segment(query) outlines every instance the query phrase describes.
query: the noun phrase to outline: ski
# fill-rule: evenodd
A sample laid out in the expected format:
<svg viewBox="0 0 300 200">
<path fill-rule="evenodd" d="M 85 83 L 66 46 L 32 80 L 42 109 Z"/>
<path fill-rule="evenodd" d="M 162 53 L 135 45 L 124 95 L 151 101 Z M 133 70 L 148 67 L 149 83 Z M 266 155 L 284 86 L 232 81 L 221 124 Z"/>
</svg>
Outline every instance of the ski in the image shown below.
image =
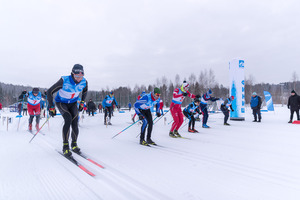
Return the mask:
<svg viewBox="0 0 300 200">
<path fill-rule="evenodd" d="M 57 152 L 72 163 L 78 167 L 82 170 L 89 175 L 93 177 L 97 176 L 91 172 L 81 164 L 75 159 L 74 160 L 73 156 L 71 156 L 67 157 L 63 155 L 63 153 L 57 150 L 56 150 Z"/>
<path fill-rule="evenodd" d="M 106 168 L 100 164 L 89 157 L 88 155 L 81 152 L 78 153 L 74 152 L 72 152 L 80 156 L 90 162 L 103 169 Z"/>
</svg>

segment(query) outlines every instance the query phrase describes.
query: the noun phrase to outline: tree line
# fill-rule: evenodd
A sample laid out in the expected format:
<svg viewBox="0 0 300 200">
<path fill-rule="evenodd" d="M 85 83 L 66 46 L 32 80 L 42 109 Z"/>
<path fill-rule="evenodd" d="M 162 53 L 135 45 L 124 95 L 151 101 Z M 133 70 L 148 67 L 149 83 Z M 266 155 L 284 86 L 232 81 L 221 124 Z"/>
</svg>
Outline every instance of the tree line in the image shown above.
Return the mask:
<svg viewBox="0 0 300 200">
<path fill-rule="evenodd" d="M 129 102 L 134 103 L 139 95 L 144 91 L 149 92 L 153 91 L 154 87 L 160 88 L 161 92 L 161 98 L 163 101 L 165 106 L 169 107 L 172 99 L 172 95 L 175 88 L 180 86 L 185 79 L 190 85 L 189 91 L 197 95 L 198 94 L 202 95 L 210 89 L 213 91 L 213 96 L 225 98 L 229 96 L 229 88 L 224 86 L 216 81 L 214 72 L 212 69 L 206 70 L 202 70 L 197 76 L 193 73 L 188 77 L 181 78 L 178 73 L 175 77 L 173 81 L 164 76 L 156 79 L 155 83 L 148 85 L 136 85 L 132 88 L 128 87 L 121 87 L 110 89 L 108 88 L 97 91 L 89 90 L 86 101 L 92 99 L 98 105 L 110 91 L 113 91 L 118 104 L 122 107 L 127 107 Z M 291 91 L 291 90 L 299 88 L 300 84 L 296 71 L 292 75 L 292 81 L 277 84 L 261 83 L 254 83 L 254 77 L 251 75 L 245 78 L 245 100 L 247 105 L 250 101 L 251 96 L 254 91 L 259 95 L 264 98 L 263 91 L 269 91 L 273 98 L 273 102 L 276 104 L 286 104 Z M 0 82 L 0 102 L 6 107 L 15 103 L 18 102 L 18 98 L 23 90 L 31 91 L 34 87 L 18 85 L 8 84 Z M 183 103 L 184 107 L 193 100 L 186 98 Z M 39 88 L 42 93 L 48 88 Z"/>
</svg>

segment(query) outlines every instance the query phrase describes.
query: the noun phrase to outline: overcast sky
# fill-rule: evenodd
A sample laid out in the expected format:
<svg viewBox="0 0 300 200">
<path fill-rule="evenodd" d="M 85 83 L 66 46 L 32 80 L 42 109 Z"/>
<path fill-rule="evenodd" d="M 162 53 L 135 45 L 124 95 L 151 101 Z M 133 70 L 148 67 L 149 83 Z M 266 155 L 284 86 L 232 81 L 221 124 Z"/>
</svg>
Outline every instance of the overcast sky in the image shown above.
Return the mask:
<svg viewBox="0 0 300 200">
<path fill-rule="evenodd" d="M 262 82 L 275 83 L 291 80 L 294 70 L 300 77 L 300 21 L 300 0 L 251 0 L 247 1 L 233 0 L 84 0 L 0 0 L 0 82 L 50 88 L 62 75 L 69 75 L 73 65 L 79 63 L 83 65 L 90 89 L 99 90 L 108 86 L 110 89 L 122 86 L 146 85 L 155 83 L 157 78 L 165 76 L 173 81 L 177 73 L 181 78 L 188 77 L 193 73 L 198 76 L 201 70 L 212 68 L 215 72 L 217 81 L 228 87 L 228 62 L 234 58 L 240 58 L 245 60 L 245 76 L 253 75 L 256 83 Z"/>
</svg>

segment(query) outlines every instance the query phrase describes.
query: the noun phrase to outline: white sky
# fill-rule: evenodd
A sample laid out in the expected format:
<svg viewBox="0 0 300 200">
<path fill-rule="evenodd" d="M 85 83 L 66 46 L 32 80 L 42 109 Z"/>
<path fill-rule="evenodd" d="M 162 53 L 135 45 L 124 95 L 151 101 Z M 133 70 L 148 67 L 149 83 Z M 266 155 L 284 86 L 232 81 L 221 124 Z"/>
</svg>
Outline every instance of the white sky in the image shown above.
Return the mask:
<svg viewBox="0 0 300 200">
<path fill-rule="evenodd" d="M 121 86 L 133 86 L 137 84 L 152 84 L 164 75 L 173 81 L 177 73 L 182 78 L 187 77 L 192 73 L 198 76 L 201 70 L 212 68 L 215 72 L 217 81 L 228 87 L 228 62 L 234 58 L 241 58 L 245 60 L 245 75 L 253 74 L 256 83 L 261 82 L 277 83 L 291 80 L 293 71 L 300 75 L 299 45 L 300 27 L 300 1 L 292 0 L 281 1 L 277 0 L 253 0 L 249 1 L 227 0 L 95 0 L 0 0 L 0 82 L 43 87 L 49 87 L 53 84 L 63 75 L 69 75 L 73 65 L 80 62 L 84 67 L 86 76 L 91 90 L 97 90 L 108 87 L 115 88 Z"/>
</svg>

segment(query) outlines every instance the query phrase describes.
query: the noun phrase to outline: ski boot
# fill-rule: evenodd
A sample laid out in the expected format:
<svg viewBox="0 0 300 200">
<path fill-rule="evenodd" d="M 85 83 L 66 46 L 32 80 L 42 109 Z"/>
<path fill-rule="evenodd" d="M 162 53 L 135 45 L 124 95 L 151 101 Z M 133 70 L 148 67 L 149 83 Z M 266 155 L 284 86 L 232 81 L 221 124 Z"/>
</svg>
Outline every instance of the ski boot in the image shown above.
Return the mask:
<svg viewBox="0 0 300 200">
<path fill-rule="evenodd" d="M 171 130 L 169 133 L 170 138 L 171 137 L 176 138 L 176 136 Z"/>
<path fill-rule="evenodd" d="M 261 122 L 261 119 L 260 119 L 256 122 Z"/>
<path fill-rule="evenodd" d="M 39 130 L 39 124 L 36 124 L 36 130 Z"/>
<path fill-rule="evenodd" d="M 63 148 L 62 152 L 63 150 L 63 155 L 66 157 L 70 157 L 72 154 L 69 148 L 69 143 L 65 143 L 63 144 Z"/>
<path fill-rule="evenodd" d="M 257 122 L 256 118 L 255 120 L 251 121 L 253 122 Z"/>
<path fill-rule="evenodd" d="M 193 128 L 192 131 L 193 129 L 194 133 L 199 133 L 199 131 L 197 131 L 197 130 Z"/>
<path fill-rule="evenodd" d="M 32 124 L 29 124 L 28 130 L 30 131 L 28 132 L 32 132 Z"/>
<path fill-rule="evenodd" d="M 192 129 L 188 128 L 188 132 L 193 133 L 194 133 L 196 132 Z"/>
<path fill-rule="evenodd" d="M 174 135 L 177 137 L 183 137 L 179 134 L 178 130 L 175 129 L 174 131 Z"/>
<path fill-rule="evenodd" d="M 291 120 L 287 123 L 292 123 L 292 120 Z"/>
<path fill-rule="evenodd" d="M 141 139 L 140 142 L 140 144 L 146 146 L 151 146 L 143 139 Z"/>
<path fill-rule="evenodd" d="M 209 128 L 211 127 L 205 124 L 203 124 L 202 127 L 205 128 Z"/>
<path fill-rule="evenodd" d="M 77 144 L 77 142 L 72 142 L 71 145 L 72 151 L 78 154 L 80 154 L 80 149 Z"/>
<path fill-rule="evenodd" d="M 149 138 L 148 140 L 147 138 L 147 143 L 151 145 L 157 145 L 155 142 L 151 140 L 151 138 Z"/>
<path fill-rule="evenodd" d="M 224 124 L 224 125 L 229 126 L 230 126 L 230 123 L 229 125 L 226 121 Z"/>
</svg>

